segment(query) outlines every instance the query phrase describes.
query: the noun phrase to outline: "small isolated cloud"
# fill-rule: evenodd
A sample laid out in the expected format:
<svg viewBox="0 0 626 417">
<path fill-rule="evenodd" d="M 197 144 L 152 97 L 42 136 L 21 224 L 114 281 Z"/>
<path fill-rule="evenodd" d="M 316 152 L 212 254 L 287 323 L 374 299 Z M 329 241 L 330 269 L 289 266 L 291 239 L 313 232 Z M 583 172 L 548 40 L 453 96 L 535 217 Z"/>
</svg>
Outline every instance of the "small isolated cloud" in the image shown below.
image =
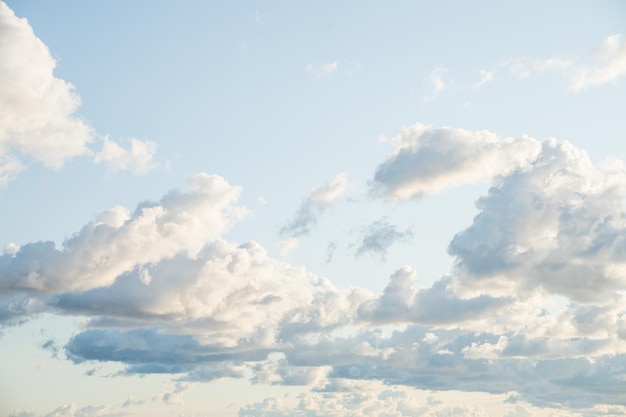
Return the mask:
<svg viewBox="0 0 626 417">
<path fill-rule="evenodd" d="M 347 176 L 345 173 L 341 173 L 328 183 L 323 186 L 313 190 L 302 204 L 292 219 L 288 224 L 281 228 L 281 234 L 285 236 L 294 237 L 308 235 L 317 223 L 320 215 L 332 206 L 332 204 L 342 196 L 349 187 Z"/>
<path fill-rule="evenodd" d="M 327 255 L 326 259 L 326 263 L 330 263 L 332 260 L 334 256 L 334 254 L 337 248 L 337 243 L 333 241 L 328 244 L 327 247 L 326 255 Z"/>
<path fill-rule="evenodd" d="M 539 141 L 525 136 L 518 138 L 501 138 L 489 131 L 471 131 L 454 128 L 434 128 L 419 123 L 403 129 L 399 136 L 394 138 L 395 150 L 389 158 L 377 167 L 374 178 L 370 183 L 374 192 L 391 199 L 404 200 L 438 192 L 448 187 L 475 182 L 507 174 L 529 166 L 539 153 L 541 148 Z"/>
<path fill-rule="evenodd" d="M 307 73 L 314 79 L 323 79 L 328 78 L 338 71 L 340 65 L 339 61 L 332 62 L 321 64 L 308 64 L 306 68 Z"/>
<path fill-rule="evenodd" d="M 430 73 L 427 79 L 427 81 L 431 89 L 431 94 L 423 99 L 426 102 L 431 101 L 437 99 L 442 92 L 450 87 L 453 83 L 453 81 L 444 79 L 444 78 L 448 72 L 448 69 L 441 67 L 434 67 Z"/>
<path fill-rule="evenodd" d="M 184 382 L 180 382 L 175 385 L 174 391 L 163 394 L 162 399 L 164 403 L 172 405 L 177 404 L 182 404 L 183 395 L 192 388 L 192 384 Z"/>
<path fill-rule="evenodd" d="M 492 81 L 493 77 L 493 72 L 488 71 L 484 70 L 480 70 L 481 79 L 471 87 L 475 90 L 479 90 L 482 86 Z"/>
<path fill-rule="evenodd" d="M 280 254 L 284 256 L 291 252 L 291 251 L 297 247 L 298 243 L 298 239 L 294 237 L 292 237 L 285 240 L 280 241 L 279 245 L 280 247 Z"/>
<path fill-rule="evenodd" d="M 11 242 L 7 244 L 6 244 L 3 249 L 3 253 L 4 255 L 13 256 L 19 251 L 20 247 L 20 246 L 15 243 Z"/>
<path fill-rule="evenodd" d="M 144 174 L 158 165 L 152 161 L 157 148 L 156 143 L 149 141 L 143 141 L 133 138 L 130 139 L 130 149 L 125 149 L 117 143 L 106 137 L 103 140 L 103 146 L 101 151 L 95 155 L 94 162 L 99 163 L 103 162 L 107 163 L 110 171 L 129 170 L 136 174 Z"/>
<path fill-rule="evenodd" d="M 566 82 L 570 91 L 579 92 L 592 87 L 616 82 L 626 76 L 626 42 L 620 34 L 607 37 L 602 44 L 584 59 L 555 57 L 543 60 L 534 58 L 520 57 L 509 59 L 503 64 L 515 75 L 519 77 L 528 77 L 533 74 L 551 71 L 560 75 Z"/>
<path fill-rule="evenodd" d="M 357 257 L 367 253 L 379 255 L 383 259 L 384 259 L 390 247 L 398 242 L 408 242 L 413 236 L 413 232 L 410 227 L 404 231 L 399 231 L 397 227 L 389 223 L 385 217 L 383 217 L 364 228 L 361 232 L 361 236 L 358 242 L 358 247 L 356 253 Z"/>
</svg>

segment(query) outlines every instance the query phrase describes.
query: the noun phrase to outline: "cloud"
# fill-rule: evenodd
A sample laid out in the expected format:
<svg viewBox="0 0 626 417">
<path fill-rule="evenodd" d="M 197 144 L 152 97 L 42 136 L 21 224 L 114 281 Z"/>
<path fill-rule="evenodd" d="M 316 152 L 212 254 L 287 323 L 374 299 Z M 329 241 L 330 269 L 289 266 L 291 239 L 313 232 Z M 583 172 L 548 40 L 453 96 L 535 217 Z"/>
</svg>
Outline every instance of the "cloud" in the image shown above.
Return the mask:
<svg viewBox="0 0 626 417">
<path fill-rule="evenodd" d="M 340 64 L 338 61 L 331 62 L 322 64 L 308 64 L 306 68 L 307 73 L 314 79 L 323 79 L 328 78 L 338 71 Z"/>
<path fill-rule="evenodd" d="M 534 73 L 553 71 L 560 75 L 567 83 L 570 91 L 579 92 L 592 87 L 616 82 L 626 76 L 626 42 L 621 35 L 613 35 L 607 37 L 602 44 L 598 47 L 584 60 L 555 57 L 545 60 L 522 57 L 509 59 L 503 64 L 515 75 L 522 77 L 527 77 Z"/>
<path fill-rule="evenodd" d="M 87 145 L 92 141 L 92 133 L 90 127 L 74 114 L 80 105 L 80 98 L 75 94 L 73 85 L 55 77 L 53 73 L 56 63 L 46 46 L 34 34 L 26 19 L 17 18 L 5 3 L 0 3 L 0 76 L 4 81 L 0 89 L 0 106 L 4 109 L 0 117 L 0 154 L 6 155 L 13 150 L 26 153 L 52 167 L 60 167 L 66 159 L 88 153 Z"/>
<path fill-rule="evenodd" d="M 334 256 L 334 254 L 337 248 L 337 243 L 333 241 L 327 245 L 326 252 L 326 263 L 330 263 L 332 260 Z"/>
<path fill-rule="evenodd" d="M 99 214 L 58 248 L 46 242 L 9 245 L 0 259 L 0 322 L 11 326 L 43 312 L 83 318 L 81 329 L 63 344 L 64 355 L 73 363 L 114 362 L 124 366 L 119 375 L 176 374 L 181 384 L 225 378 L 248 378 L 258 384 L 304 385 L 317 390 L 305 395 L 315 399 L 318 392 L 349 399 L 351 385 L 386 384 L 393 390 L 423 389 L 491 393 L 508 397 L 517 404 L 594 411 L 598 405 L 625 406 L 626 322 L 624 264 L 624 198 L 626 194 L 626 168 L 618 161 L 595 167 L 584 152 L 564 141 L 502 140 L 492 133 L 415 126 L 397 141 L 400 150 L 435 149 L 429 155 L 447 155 L 442 149 L 451 148 L 451 163 L 437 172 L 440 187 L 468 180 L 460 174 L 479 149 L 497 163 L 511 158 L 513 166 L 477 167 L 479 177 L 493 175 L 491 188 L 478 202 L 479 213 L 470 225 L 452 239 L 449 250 L 456 262 L 453 270 L 430 285 L 419 287 L 415 271 L 408 266 L 397 269 L 380 295 L 361 288 L 338 289 L 328 280 L 269 256 L 261 245 L 253 241 L 238 243 L 226 241 L 223 235 L 248 212 L 237 203 L 241 190 L 220 177 L 200 173 L 189 179 L 189 191 L 169 191 L 158 202 L 141 202 L 134 211 L 119 206 Z M 311 192 L 304 202 L 320 213 L 344 195 L 348 181 L 342 176 Z M 241 413 L 296 413 L 323 416 L 327 409 L 297 408 L 290 404 L 271 407 L 263 402 L 243 408 Z M 370 247 L 384 249 L 402 233 L 383 219 L 364 237 L 391 234 L 391 239 L 371 239 Z M 363 410 L 379 410 L 378 394 L 363 400 Z M 188 385 L 179 385 L 167 399 L 175 401 Z M 509 156 L 520 147 L 529 157 Z M 437 413 L 454 415 L 455 406 Z"/>
<path fill-rule="evenodd" d="M 29 159 L 36 160 L 51 168 L 59 169 L 67 160 L 81 156 L 90 156 L 95 154 L 90 147 L 96 138 L 95 130 L 77 114 L 81 101 L 73 85 L 54 76 L 56 62 L 44 43 L 36 37 L 26 19 L 17 18 L 5 3 L 0 2 L 0 79 L 4 80 L 0 88 L 0 106 L 3 110 L 0 115 L 0 186 L 5 186 L 27 167 Z M 156 146 L 151 142 L 132 139 L 131 150 L 127 151 L 106 137 L 103 150 L 95 156 L 96 162 L 104 161 L 110 164 L 113 170 L 130 169 L 136 172 L 143 172 L 151 167 L 151 159 Z"/>
<path fill-rule="evenodd" d="M 121 417 L 127 414 L 118 409 L 120 407 L 108 406 L 99 406 L 89 405 L 79 408 L 73 403 L 68 405 L 62 406 L 47 414 L 43 417 Z"/>
<path fill-rule="evenodd" d="M 451 277 L 445 277 L 435 282 L 429 289 L 415 289 L 416 272 L 411 268 L 407 266 L 398 270 L 391 276 L 389 284 L 380 296 L 363 302 L 359 307 L 359 319 L 378 323 L 395 323 L 404 322 L 435 325 L 444 325 L 450 322 L 459 327 L 466 320 L 474 321 L 501 308 L 511 301 L 504 298 L 494 298 L 482 295 L 472 298 L 459 298 L 454 292 Z"/>
<path fill-rule="evenodd" d="M 357 383 L 347 380 L 343 380 L 339 382 L 343 387 L 342 391 L 311 392 L 300 395 L 295 403 L 284 399 L 270 398 L 244 406 L 239 410 L 238 417 L 321 417 L 330 415 L 340 417 L 357 416 L 386 417 L 390 416 L 397 417 L 422 416 L 439 417 L 460 415 L 476 417 L 485 417 L 489 415 L 485 410 L 479 407 L 453 404 L 448 404 L 422 392 L 402 387 L 387 387 L 377 383 Z"/>
<path fill-rule="evenodd" d="M 156 143 L 149 141 L 143 141 L 133 138 L 130 139 L 131 145 L 128 151 L 115 142 L 106 137 L 103 140 L 103 146 L 101 151 L 95 155 L 94 161 L 97 163 L 106 162 L 111 171 L 130 170 L 136 174 L 143 174 L 156 167 L 156 165 L 153 161 L 153 157 L 156 151 Z"/>
<path fill-rule="evenodd" d="M 362 231 L 356 254 L 358 256 L 368 253 L 378 254 L 383 260 L 391 246 L 396 243 L 410 240 L 414 236 L 411 227 L 403 232 L 399 231 L 396 226 L 389 223 L 385 216 L 367 226 Z"/>
<path fill-rule="evenodd" d="M 346 173 L 341 173 L 328 183 L 321 187 L 312 190 L 293 217 L 280 231 L 282 235 L 293 238 L 310 234 L 310 233 L 317 222 L 320 215 L 331 207 L 333 203 L 341 197 L 349 187 Z"/>
<path fill-rule="evenodd" d="M 168 393 L 163 394 L 162 398 L 164 403 L 169 404 L 182 404 L 182 398 L 185 393 L 191 389 L 192 385 L 188 383 L 184 382 L 180 382 L 176 384 L 176 385 L 173 391 Z"/>
<path fill-rule="evenodd" d="M 484 70 L 480 70 L 481 79 L 471 87 L 475 90 L 479 90 L 482 86 L 492 81 L 493 77 L 493 72 L 488 71 Z"/>
<path fill-rule="evenodd" d="M 453 81 L 446 81 L 444 78 L 448 71 L 446 68 L 440 67 L 434 67 L 430 73 L 427 79 L 431 89 L 431 94 L 423 99 L 426 102 L 431 101 L 437 99 L 442 92 L 450 87 L 453 83 Z"/>
<path fill-rule="evenodd" d="M 371 184 L 374 193 L 396 200 L 404 200 L 438 192 L 448 187 L 469 183 L 504 175 L 528 167 L 537 156 L 542 145 L 536 140 L 525 136 L 518 138 L 501 138 L 491 132 L 483 130 L 474 132 L 456 128 L 434 128 L 419 123 L 403 129 L 399 136 L 394 138 L 395 150 L 387 160 L 378 166 Z"/>
<path fill-rule="evenodd" d="M 208 241 L 218 239 L 231 224 L 247 213 L 245 209 L 234 204 L 240 194 L 240 188 L 231 186 L 222 177 L 199 174 L 188 180 L 193 191 L 186 193 L 171 191 L 158 202 L 143 202 L 133 213 L 119 206 L 101 214 L 63 244 L 63 248 L 59 251 L 51 241 L 25 244 L 13 255 L 7 254 L 0 256 L 0 269 L 2 276 L 0 283 L 0 292 L 37 291 L 48 293 L 61 291 L 84 290 L 111 285 L 121 274 L 130 272 L 143 265 L 155 263 L 183 252 L 194 257 Z"/>
<path fill-rule="evenodd" d="M 298 243 L 297 239 L 293 237 L 292 237 L 285 240 L 279 242 L 280 250 L 281 255 L 285 256 L 290 252 L 297 247 Z"/>
<path fill-rule="evenodd" d="M 479 289 L 483 292 L 514 291 L 531 292 L 538 288 L 582 302 L 602 301 L 616 297 L 615 291 L 623 291 L 626 286 L 626 227 L 623 223 L 626 188 L 626 172 L 622 162 L 613 161 L 599 168 L 594 167 L 586 154 L 565 141 L 548 140 L 543 142 L 541 152 L 531 166 L 502 178 L 477 204 L 480 211 L 470 227 L 455 236 L 449 245 L 449 253 L 456 258 L 460 283 L 465 287 Z"/>
</svg>

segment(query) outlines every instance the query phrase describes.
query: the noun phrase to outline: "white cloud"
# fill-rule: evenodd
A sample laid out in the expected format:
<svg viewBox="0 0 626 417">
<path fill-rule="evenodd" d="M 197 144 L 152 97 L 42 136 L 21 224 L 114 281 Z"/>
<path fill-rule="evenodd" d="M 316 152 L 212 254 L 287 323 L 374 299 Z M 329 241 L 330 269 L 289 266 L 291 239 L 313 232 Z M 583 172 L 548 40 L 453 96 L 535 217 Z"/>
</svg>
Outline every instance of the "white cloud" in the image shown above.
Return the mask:
<svg viewBox="0 0 626 417">
<path fill-rule="evenodd" d="M 47 47 L 33 32 L 26 19 L 17 18 L 5 3 L 0 2 L 0 77 L 3 81 L 0 86 L 0 141 L 0 186 L 5 186 L 17 176 L 27 165 L 24 160 L 31 158 L 41 162 L 48 167 L 59 168 L 68 160 L 80 156 L 92 156 L 95 152 L 90 148 L 96 137 L 94 129 L 77 114 L 81 101 L 72 84 L 54 76 L 56 62 Z M 95 155 L 95 162 L 107 162 L 113 170 L 129 169 L 136 173 L 144 173 L 155 165 L 151 161 L 156 148 L 153 142 L 131 139 L 131 150 L 126 150 L 105 136 L 103 149 Z"/>
<path fill-rule="evenodd" d="M 507 291 L 512 287 L 519 291 L 533 291 L 536 287 L 583 302 L 606 300 L 616 291 L 626 290 L 626 224 L 624 220 L 624 199 L 626 195 L 626 172 L 622 163 L 613 163 L 600 168 L 594 167 L 585 153 L 566 142 L 544 141 L 539 157 L 525 171 L 516 171 L 505 177 L 477 203 L 480 212 L 470 227 L 455 236 L 450 245 L 449 252 L 456 257 L 463 285 L 469 287 L 474 286 L 488 292 Z"/>
<path fill-rule="evenodd" d="M 493 72 L 488 71 L 484 70 L 480 70 L 481 79 L 471 87 L 475 90 L 479 90 L 482 86 L 492 81 L 493 79 Z"/>
<path fill-rule="evenodd" d="M 117 143 L 106 137 L 103 140 L 103 146 L 101 151 L 95 155 L 94 159 L 95 163 L 106 162 L 111 171 L 126 170 L 130 170 L 136 174 L 143 174 L 156 167 L 156 165 L 152 160 L 157 148 L 156 143 L 149 141 L 143 141 L 133 138 L 130 139 L 131 145 L 129 150 L 125 149 Z"/>
<path fill-rule="evenodd" d="M 338 71 L 340 65 L 339 61 L 335 61 L 322 64 L 308 64 L 306 68 L 307 73 L 314 79 L 323 79 L 328 78 Z"/>
<path fill-rule="evenodd" d="M 474 132 L 456 128 L 434 128 L 418 123 L 402 130 L 401 134 L 393 139 L 395 151 L 388 159 L 377 167 L 372 184 L 374 192 L 392 199 L 403 200 L 437 192 L 448 187 L 475 182 L 507 174 L 528 167 L 540 152 L 540 142 L 529 137 L 511 138 L 500 138 L 495 134 L 486 130 Z"/>
<path fill-rule="evenodd" d="M 477 203 L 480 212 L 471 225 L 452 240 L 449 251 L 456 261 L 455 270 L 426 287 L 419 287 L 414 270 L 409 266 L 398 269 L 381 295 L 359 288 L 339 289 L 325 279 L 270 257 L 258 242 L 231 243 L 223 239 L 230 226 L 247 212 L 236 203 L 241 191 L 220 177 L 200 174 L 190 178 L 190 192 L 169 191 L 160 201 L 141 203 L 134 212 L 119 206 L 101 213 L 57 250 L 51 243 L 32 243 L 9 248 L 0 258 L 0 322 L 13 325 L 42 312 L 84 317 L 83 328 L 65 344 L 64 353 L 74 363 L 89 361 L 116 362 L 126 366 L 121 375 L 158 373 L 180 375 L 180 384 L 224 378 L 249 378 L 256 383 L 310 386 L 346 402 L 351 385 L 387 383 L 395 389 L 452 390 L 502 394 L 535 405 L 587 410 L 599 404 L 624 406 L 623 388 L 626 359 L 626 311 L 624 265 L 626 170 L 617 161 L 597 168 L 582 151 L 565 142 L 499 138 L 491 133 L 415 126 L 395 140 L 397 147 L 411 157 L 402 166 L 408 170 L 413 162 L 453 161 L 434 173 L 444 179 L 438 187 L 465 181 L 474 168 L 478 177 L 496 176 L 488 194 Z M 256 404 L 242 408 L 243 415 L 283 415 L 324 415 L 332 404 L 320 404 L 314 391 L 303 407 Z M 347 178 L 341 175 L 311 192 L 305 202 L 320 211 L 336 202 L 347 191 Z M 350 410 L 395 409 L 379 391 L 335 415 L 353 415 Z M 477 155 L 488 154 L 492 165 L 512 157 L 511 164 L 485 168 Z M 404 403 L 395 415 L 416 415 L 415 409 Z M 434 415 L 455 415 L 455 407 L 433 411 Z M 510 155 L 520 149 L 529 156 Z M 178 399 L 175 388 L 168 400 Z M 478 168 L 466 165 L 478 159 Z"/>
<path fill-rule="evenodd" d="M 449 81 L 444 79 L 444 78 L 448 72 L 447 68 L 439 67 L 434 67 L 431 71 L 427 79 L 429 85 L 431 89 L 430 95 L 424 98 L 424 102 L 431 101 L 437 99 L 442 92 L 450 87 L 453 83 L 453 81 Z"/>
<path fill-rule="evenodd" d="M 87 145 L 93 140 L 89 125 L 74 114 L 80 105 L 80 100 L 72 85 L 55 77 L 53 73 L 56 63 L 46 46 L 34 34 L 26 19 L 18 19 L 5 3 L 0 3 L 0 77 L 3 81 L 0 87 L 0 106 L 3 110 L 0 114 L 0 155 L 10 155 L 14 151 L 23 152 L 41 161 L 48 166 L 58 168 L 66 159 L 89 153 Z"/>
<path fill-rule="evenodd" d="M 62 250 L 57 250 L 52 242 L 41 242 L 24 245 L 13 256 L 0 256 L 0 269 L 4 278 L 0 281 L 0 290 L 8 291 L 31 290 L 49 292 L 96 288 L 109 285 L 120 275 L 132 271 L 138 266 L 155 263 L 182 253 L 195 257 L 206 243 L 218 238 L 234 222 L 246 214 L 246 209 L 234 205 L 240 194 L 240 188 L 231 186 L 222 177 L 199 174 L 189 179 L 192 191 L 188 193 L 170 192 L 157 203 L 142 203 L 132 214 L 124 208 L 117 207 L 100 215 L 96 221 L 91 222 L 65 242 Z"/>
<path fill-rule="evenodd" d="M 287 239 L 279 242 L 280 250 L 281 255 L 285 256 L 290 252 L 297 247 L 298 243 L 298 239 L 296 238 L 292 237 Z"/>
<path fill-rule="evenodd" d="M 514 74 L 520 77 L 527 77 L 534 73 L 552 71 L 556 72 L 565 79 L 571 91 L 579 92 L 592 87 L 605 84 L 614 83 L 626 76 L 626 42 L 621 35 L 613 35 L 606 38 L 598 48 L 584 60 L 576 59 L 555 57 L 544 60 L 521 57 L 509 59 L 504 64 Z"/>
</svg>

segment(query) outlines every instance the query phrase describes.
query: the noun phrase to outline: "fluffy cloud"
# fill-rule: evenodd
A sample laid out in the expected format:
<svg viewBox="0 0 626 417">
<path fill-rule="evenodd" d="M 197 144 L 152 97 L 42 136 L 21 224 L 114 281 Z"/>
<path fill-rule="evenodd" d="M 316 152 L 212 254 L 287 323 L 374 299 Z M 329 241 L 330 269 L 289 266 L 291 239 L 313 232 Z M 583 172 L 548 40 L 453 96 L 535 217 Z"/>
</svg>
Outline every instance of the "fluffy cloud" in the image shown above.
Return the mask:
<svg viewBox="0 0 626 417">
<path fill-rule="evenodd" d="M 598 47 L 581 64 L 580 59 L 570 59 L 555 57 L 544 60 L 522 57 L 509 59 L 504 65 L 508 67 L 513 74 L 522 77 L 527 77 L 533 73 L 553 71 L 561 75 L 566 81 L 570 90 L 577 92 L 596 86 L 615 82 L 626 76 L 626 43 L 621 35 L 613 35 L 606 38 L 602 44 Z"/>
<path fill-rule="evenodd" d="M 456 327 L 466 320 L 476 320 L 511 301 L 501 298 L 494 298 L 482 295 L 474 298 L 462 299 L 457 297 L 454 293 L 451 279 L 447 277 L 442 278 L 427 289 L 419 289 L 415 287 L 416 272 L 409 267 L 405 267 L 398 270 L 391 276 L 389 284 L 380 296 L 363 302 L 359 307 L 360 319 L 380 323 L 390 323 L 409 322 L 425 324 L 445 325 L 447 323 L 453 323 Z"/>
<path fill-rule="evenodd" d="M 246 214 L 246 210 L 235 204 L 241 190 L 230 185 L 221 177 L 198 174 L 190 179 L 191 192 L 170 191 L 158 202 L 143 202 L 133 213 L 120 206 L 101 214 L 67 241 L 60 251 L 51 243 L 31 243 L 7 252 L 0 259 L 0 294 L 4 307 L 0 312 L 0 319 L 9 324 L 24 320 L 30 315 L 46 311 L 87 317 L 87 329 L 76 335 L 65 346 L 66 356 L 75 362 L 90 360 L 119 362 L 129 365 L 125 373 L 187 373 L 190 379 L 215 378 L 222 376 L 242 376 L 235 363 L 262 361 L 273 351 L 280 351 L 297 335 L 330 330 L 355 320 L 358 304 L 372 296 L 368 291 L 359 289 L 339 290 L 327 280 L 269 257 L 259 244 L 252 241 L 237 245 L 223 240 L 221 236 L 232 223 Z M 333 201 L 340 192 L 333 184 L 312 192 L 311 200 L 317 202 Z M 225 368 L 215 368 L 216 363 L 231 364 Z"/>
<path fill-rule="evenodd" d="M 108 163 L 110 171 L 129 170 L 137 174 L 146 173 L 157 165 L 153 161 L 153 157 L 156 151 L 156 143 L 149 141 L 143 141 L 133 138 L 130 139 L 130 149 L 126 150 L 121 146 L 107 137 L 103 139 L 103 146 L 101 151 L 95 155 L 94 161 L 97 163 L 104 162 Z"/>
<path fill-rule="evenodd" d="M 461 285 L 487 292 L 514 291 L 530 292 L 538 288 L 582 302 L 596 302 L 610 300 L 626 288 L 626 224 L 624 220 L 624 198 L 626 194 L 626 173 L 621 163 L 613 162 L 599 168 L 594 167 L 585 153 L 568 143 L 550 140 L 543 143 L 541 153 L 529 169 L 512 173 L 489 190 L 489 194 L 478 201 L 477 205 L 480 211 L 470 227 L 456 235 L 450 244 L 449 251 L 456 258 Z"/>
<path fill-rule="evenodd" d="M 270 257 L 260 245 L 252 241 L 239 244 L 226 241 L 223 236 L 247 211 L 236 203 L 241 191 L 220 177 L 200 174 L 190 178 L 190 192 L 171 191 L 157 202 L 143 202 L 133 212 L 120 206 L 105 212 L 76 233 L 59 250 L 50 243 L 7 245 L 0 259 L 0 321 L 13 324 L 41 311 L 83 317 L 83 328 L 66 343 L 62 352 L 72 362 L 99 361 L 117 362 L 125 366 L 121 374 L 178 374 L 180 386 L 168 399 L 175 402 L 192 381 L 249 377 L 254 383 L 317 386 L 345 401 L 337 381 L 351 380 L 353 384 L 385 384 L 431 390 L 457 390 L 508 395 L 514 401 L 541 406 L 586 409 L 602 404 L 623 407 L 626 376 L 626 314 L 622 271 L 626 174 L 620 162 L 594 167 L 584 153 L 565 141 L 501 140 L 493 135 L 448 129 L 429 129 L 420 125 L 416 137 L 437 136 L 444 142 L 464 136 L 472 147 L 495 153 L 486 163 L 503 159 L 518 146 L 531 156 L 513 160 L 513 167 L 486 168 L 494 176 L 492 189 L 477 203 L 480 211 L 470 226 L 452 239 L 449 251 L 457 261 L 453 271 L 427 287 L 417 287 L 414 270 L 407 266 L 395 271 L 383 293 L 375 295 L 362 288 L 338 289 L 327 280 Z M 342 176 L 311 192 L 305 203 L 322 211 L 345 193 L 346 181 Z M 243 415 L 324 415 L 328 410 L 258 403 L 242 408 Z M 455 178 L 468 162 L 459 157 L 436 173 L 440 178 Z M 369 397 L 351 410 L 374 415 L 380 404 Z M 415 409 L 403 408 L 396 415 L 416 415 Z M 436 411 L 434 415 L 455 414 L 454 409 Z M 472 159 L 475 154 L 464 149 L 459 155 Z M 336 415 L 359 415 L 340 408 Z M 383 233 L 391 228 L 383 222 Z"/>
<path fill-rule="evenodd" d="M 418 123 L 402 130 L 401 134 L 393 139 L 395 151 L 388 159 L 377 167 L 372 184 L 374 192 L 392 199 L 407 199 L 437 192 L 447 187 L 478 181 L 508 174 L 520 169 L 527 168 L 539 153 L 541 146 L 539 142 L 529 137 L 511 138 L 500 139 L 496 134 L 486 131 L 478 131 L 474 132 L 456 128 L 434 128 Z"/>
<path fill-rule="evenodd" d="M 246 213 L 246 209 L 234 205 L 241 189 L 231 186 L 221 177 L 199 174 L 188 180 L 193 191 L 186 193 L 173 191 L 165 195 L 158 203 L 144 202 L 132 213 L 120 206 L 103 213 L 64 243 L 62 250 L 58 250 L 52 242 L 31 243 L 23 246 L 14 254 L 0 255 L 0 269 L 2 276 L 0 283 L 0 291 L 37 291 L 50 293 L 62 291 L 83 290 L 110 285 L 121 275 L 144 265 L 157 263 L 162 260 L 183 253 L 191 257 L 196 256 L 206 243 L 218 239 L 231 224 Z M 144 279 L 149 279 L 148 275 L 143 274 Z"/>
<path fill-rule="evenodd" d="M 0 87 L 0 106 L 3 110 L 0 115 L 0 186 L 11 182 L 26 166 L 20 158 L 27 156 L 41 162 L 48 167 L 59 168 L 69 159 L 83 155 L 94 154 L 90 146 L 95 139 L 95 133 L 88 123 L 76 114 L 81 101 L 72 84 L 56 77 L 53 73 L 56 63 L 45 44 L 36 37 L 26 19 L 17 18 L 5 3 L 0 2 L 0 78 L 4 81 Z M 152 166 L 151 160 L 155 150 L 155 144 L 132 139 L 131 150 L 125 150 L 114 142 L 105 138 L 103 150 L 96 155 L 96 162 L 103 161 L 111 164 L 112 169 L 131 169 L 137 172 L 143 172 Z"/>
<path fill-rule="evenodd" d="M 320 215 L 332 206 L 333 203 L 343 195 L 349 186 L 346 173 L 343 173 L 338 175 L 332 180 L 323 186 L 313 190 L 302 204 L 294 216 L 292 220 L 281 229 L 281 234 L 290 237 L 297 237 L 309 234 L 314 226 L 317 222 Z"/>
<path fill-rule="evenodd" d="M 87 144 L 92 141 L 92 133 L 88 125 L 74 114 L 80 105 L 80 99 L 75 93 L 72 85 L 55 77 L 53 73 L 56 63 L 46 46 L 37 38 L 26 20 L 17 18 L 5 3 L 0 3 L 0 76 L 4 81 L 0 90 L 0 106 L 4 109 L 0 117 L 0 154 L 7 154 L 14 149 L 28 154 L 52 167 L 59 167 L 66 159 L 87 153 Z"/>
</svg>

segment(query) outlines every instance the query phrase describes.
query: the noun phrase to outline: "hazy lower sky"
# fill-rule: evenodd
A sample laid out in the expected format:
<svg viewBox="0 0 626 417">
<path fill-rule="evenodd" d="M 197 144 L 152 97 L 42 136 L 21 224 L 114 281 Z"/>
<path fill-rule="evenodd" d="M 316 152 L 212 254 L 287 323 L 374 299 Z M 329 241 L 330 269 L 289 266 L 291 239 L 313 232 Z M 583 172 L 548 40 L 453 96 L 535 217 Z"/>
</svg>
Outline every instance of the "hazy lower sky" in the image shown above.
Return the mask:
<svg viewBox="0 0 626 417">
<path fill-rule="evenodd" d="M 618 416 L 626 414 L 626 5 L 621 1 L 397 1 L 284 2 L 130 1 L 88 2 L 19 0 L 0 2 L 0 411 L 2 417 L 213 417 Z"/>
</svg>

